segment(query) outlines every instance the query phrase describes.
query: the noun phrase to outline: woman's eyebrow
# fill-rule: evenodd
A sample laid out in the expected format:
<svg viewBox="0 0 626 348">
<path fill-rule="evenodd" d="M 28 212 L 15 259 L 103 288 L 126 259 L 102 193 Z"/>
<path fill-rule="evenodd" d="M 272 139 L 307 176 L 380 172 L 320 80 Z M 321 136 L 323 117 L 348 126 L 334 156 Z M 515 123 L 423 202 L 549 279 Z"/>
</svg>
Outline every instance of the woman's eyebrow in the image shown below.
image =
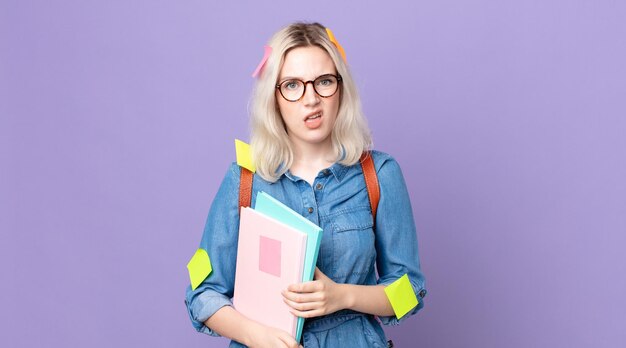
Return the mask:
<svg viewBox="0 0 626 348">
<path fill-rule="evenodd" d="M 280 81 L 295 79 L 304 80 L 304 79 L 300 77 L 286 76 L 281 78 L 278 80 Z"/>
<path fill-rule="evenodd" d="M 278 81 L 282 81 L 295 79 L 304 81 L 308 81 L 306 79 L 302 77 L 286 76 L 285 77 L 279 78 Z M 330 73 L 323 73 L 319 75 L 312 79 L 313 80 L 321 76 L 327 75 L 331 75 L 335 74 L 332 72 L 328 72 Z"/>
</svg>

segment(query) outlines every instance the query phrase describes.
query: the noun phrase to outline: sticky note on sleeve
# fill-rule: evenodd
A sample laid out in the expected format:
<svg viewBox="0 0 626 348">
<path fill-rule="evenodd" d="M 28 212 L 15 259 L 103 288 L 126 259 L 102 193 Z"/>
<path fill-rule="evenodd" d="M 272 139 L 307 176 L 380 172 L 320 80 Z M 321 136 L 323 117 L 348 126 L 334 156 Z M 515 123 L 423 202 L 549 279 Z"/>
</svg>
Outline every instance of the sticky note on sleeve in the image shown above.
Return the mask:
<svg viewBox="0 0 626 348">
<path fill-rule="evenodd" d="M 235 140 L 236 151 L 237 163 L 238 165 L 247 169 L 254 173 L 255 173 L 256 169 L 252 157 L 250 145 L 240 140 L 236 139 Z"/>
<path fill-rule="evenodd" d="M 191 283 L 192 290 L 195 290 L 208 276 L 212 270 L 210 259 L 207 252 L 203 249 L 198 249 L 192 258 L 187 265 L 188 270 Z"/>
<path fill-rule="evenodd" d="M 410 282 L 407 273 L 388 286 L 384 290 L 391 304 L 395 314 L 398 319 L 402 318 L 405 315 L 419 303 Z"/>
</svg>

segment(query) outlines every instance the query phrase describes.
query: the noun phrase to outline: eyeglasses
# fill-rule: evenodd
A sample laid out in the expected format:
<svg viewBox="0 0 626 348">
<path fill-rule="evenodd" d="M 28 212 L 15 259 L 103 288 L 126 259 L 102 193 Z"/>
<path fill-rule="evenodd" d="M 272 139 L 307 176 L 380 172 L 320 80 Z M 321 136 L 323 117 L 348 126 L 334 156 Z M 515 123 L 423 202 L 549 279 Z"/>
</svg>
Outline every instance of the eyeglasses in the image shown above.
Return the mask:
<svg viewBox="0 0 626 348">
<path fill-rule="evenodd" d="M 343 81 L 341 75 L 326 74 L 318 77 L 312 81 L 304 81 L 297 79 L 289 79 L 280 83 L 275 86 L 279 91 L 282 97 L 289 102 L 297 102 L 303 97 L 306 92 L 306 88 L 307 84 L 311 83 L 315 92 L 321 97 L 326 98 L 333 96 L 337 92 L 339 84 Z"/>
</svg>

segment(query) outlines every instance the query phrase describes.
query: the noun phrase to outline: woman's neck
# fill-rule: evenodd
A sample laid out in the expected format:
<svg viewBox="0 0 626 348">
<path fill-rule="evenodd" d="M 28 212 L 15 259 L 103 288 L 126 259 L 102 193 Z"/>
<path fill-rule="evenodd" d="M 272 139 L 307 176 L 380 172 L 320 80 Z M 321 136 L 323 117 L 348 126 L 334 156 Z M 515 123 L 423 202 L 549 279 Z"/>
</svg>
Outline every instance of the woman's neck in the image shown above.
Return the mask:
<svg viewBox="0 0 626 348">
<path fill-rule="evenodd" d="M 331 166 L 335 160 L 332 148 L 332 144 L 319 144 L 304 146 L 299 146 L 294 143 L 294 159 L 290 169 L 291 173 L 304 179 L 312 184 L 315 178 L 320 171 Z"/>
</svg>

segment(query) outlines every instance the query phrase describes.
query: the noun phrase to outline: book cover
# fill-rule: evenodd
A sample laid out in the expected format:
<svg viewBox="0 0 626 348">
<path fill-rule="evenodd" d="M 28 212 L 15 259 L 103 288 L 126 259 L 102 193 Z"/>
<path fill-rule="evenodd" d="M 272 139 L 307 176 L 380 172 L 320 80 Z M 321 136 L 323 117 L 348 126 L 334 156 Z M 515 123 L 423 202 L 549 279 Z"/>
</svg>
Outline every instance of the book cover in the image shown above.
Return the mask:
<svg viewBox="0 0 626 348">
<path fill-rule="evenodd" d="M 247 317 L 265 325 L 281 329 L 296 337 L 297 317 L 290 313 L 288 305 L 284 303 L 281 291 L 291 284 L 301 282 L 307 239 L 307 235 L 273 218 L 269 217 L 250 208 L 242 208 L 241 212 L 236 267 L 233 303 L 235 309 Z"/>
<path fill-rule="evenodd" d="M 302 281 L 304 282 L 313 280 L 317 260 L 322 237 L 322 229 L 295 211 L 265 192 L 258 192 L 256 197 L 255 208 L 256 211 L 276 219 L 307 234 L 307 242 Z M 298 318 L 296 334 L 296 339 L 299 343 L 302 332 L 304 322 L 304 318 Z"/>
</svg>

